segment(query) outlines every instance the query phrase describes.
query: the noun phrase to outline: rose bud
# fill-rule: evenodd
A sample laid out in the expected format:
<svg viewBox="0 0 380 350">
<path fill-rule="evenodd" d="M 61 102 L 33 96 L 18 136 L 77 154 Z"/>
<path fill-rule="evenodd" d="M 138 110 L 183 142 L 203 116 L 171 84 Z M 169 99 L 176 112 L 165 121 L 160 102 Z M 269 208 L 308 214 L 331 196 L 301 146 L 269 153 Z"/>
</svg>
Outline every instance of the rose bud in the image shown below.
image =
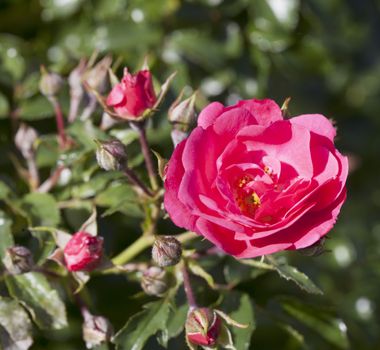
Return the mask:
<svg viewBox="0 0 380 350">
<path fill-rule="evenodd" d="M 64 257 L 67 268 L 70 271 L 90 271 L 97 267 L 102 260 L 103 246 L 103 238 L 101 237 L 93 236 L 88 233 L 84 232 L 76 232 L 67 244 L 64 249 Z"/>
<path fill-rule="evenodd" d="M 159 267 L 153 266 L 144 271 L 141 282 L 141 286 L 145 293 L 149 295 L 156 296 L 163 296 L 167 291 L 170 287 L 171 283 L 171 278 L 169 274 L 163 269 Z"/>
<path fill-rule="evenodd" d="M 126 68 L 124 71 L 124 76 L 120 83 L 115 85 L 109 95 L 106 101 L 107 105 L 113 108 L 116 114 L 123 119 L 135 119 L 143 115 L 145 111 L 153 107 L 156 101 L 156 97 L 153 86 L 151 74 L 149 70 L 142 70 L 135 74 L 130 74 Z"/>
<path fill-rule="evenodd" d="M 22 123 L 19 128 L 15 136 L 15 142 L 16 146 L 21 153 L 24 158 L 27 159 L 31 159 L 34 155 L 34 144 L 38 137 L 38 135 L 35 129 L 27 125 Z"/>
<path fill-rule="evenodd" d="M 189 129 L 196 119 L 195 105 L 196 93 L 195 93 L 188 98 L 180 102 L 176 100 L 169 109 L 168 113 L 168 117 L 169 121 L 173 124 L 176 129 L 181 130 L 185 132 L 189 130 Z"/>
<path fill-rule="evenodd" d="M 124 144 L 118 140 L 114 139 L 115 140 L 100 142 L 102 141 L 97 141 L 98 147 L 96 152 L 96 156 L 98 164 L 101 168 L 107 171 L 116 170 L 122 170 L 126 167 L 127 163 L 127 159 L 126 148 Z"/>
<path fill-rule="evenodd" d="M 39 83 L 39 87 L 40 91 L 44 96 L 49 97 L 54 96 L 58 94 L 63 84 L 63 80 L 62 80 L 61 76 L 55 73 L 48 72 L 44 66 L 41 66 L 41 78 Z"/>
<path fill-rule="evenodd" d="M 82 326 L 83 338 L 85 342 L 88 349 L 90 349 L 100 345 L 110 340 L 113 334 L 113 328 L 109 321 L 105 317 L 93 315 L 86 311 L 85 316 L 84 322 Z"/>
<path fill-rule="evenodd" d="M 19 274 L 31 271 L 34 265 L 33 258 L 30 250 L 25 247 L 21 246 L 14 246 L 7 249 L 3 261 L 4 265 L 9 273 L 14 274 Z"/>
<path fill-rule="evenodd" d="M 181 259 L 182 251 L 181 243 L 173 236 L 158 236 L 155 241 L 152 250 L 152 257 L 155 263 L 160 266 L 163 267 L 176 265 Z"/>
<path fill-rule="evenodd" d="M 188 133 L 185 132 L 174 128 L 171 132 L 171 137 L 174 147 L 175 147 L 181 142 L 188 137 Z"/>
<path fill-rule="evenodd" d="M 101 89 L 102 85 L 105 83 L 107 76 L 108 71 L 112 63 L 112 58 L 109 56 L 107 56 L 102 59 L 94 66 L 92 68 L 88 68 L 84 73 L 83 75 L 83 79 L 86 83 L 91 89 L 96 90 Z"/>
<path fill-rule="evenodd" d="M 186 331 L 186 336 L 189 342 L 195 345 L 206 346 L 214 346 L 216 343 L 220 332 L 221 326 L 221 320 L 219 316 L 213 310 L 206 308 L 197 308 L 190 312 L 187 319 L 185 327 Z"/>
</svg>

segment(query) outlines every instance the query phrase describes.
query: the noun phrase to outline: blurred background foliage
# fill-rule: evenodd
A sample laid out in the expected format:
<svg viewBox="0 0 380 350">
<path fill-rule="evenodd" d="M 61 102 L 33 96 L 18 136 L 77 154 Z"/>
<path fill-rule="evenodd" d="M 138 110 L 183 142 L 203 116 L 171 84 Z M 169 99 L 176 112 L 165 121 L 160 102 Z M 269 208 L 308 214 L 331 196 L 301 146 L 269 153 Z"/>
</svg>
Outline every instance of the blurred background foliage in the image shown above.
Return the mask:
<svg viewBox="0 0 380 350">
<path fill-rule="evenodd" d="M 53 113 L 49 104 L 38 92 L 39 66 L 44 64 L 54 71 L 64 75 L 69 73 L 82 57 L 88 57 L 96 50 L 102 55 L 111 54 L 123 65 L 137 71 L 147 53 L 151 68 L 157 80 L 162 81 L 175 69 L 178 73 L 169 96 L 174 99 L 182 87 L 199 90 L 199 108 L 212 99 L 231 104 L 242 98 L 271 97 L 281 104 L 286 97 L 291 96 L 290 114 L 321 113 L 336 120 L 338 128 L 337 147 L 351 158 L 351 171 L 348 186 L 348 199 L 326 246 L 332 251 L 314 259 L 294 252 L 285 255 L 293 264 L 312 277 L 324 292 L 324 296 L 307 296 L 272 273 L 239 284 L 237 288 L 250 294 L 256 303 L 257 328 L 252 341 L 251 349 L 380 349 L 380 216 L 379 154 L 380 144 L 380 47 L 379 42 L 380 20 L 380 1 L 372 0 L 111 0 L 0 0 L 0 178 L 16 191 L 25 192 L 25 184 L 16 178 L 14 167 L 7 155 L 13 152 L 14 115 L 38 129 L 45 138 L 46 147 L 39 151 L 39 166 L 48 168 L 56 162 L 55 153 L 49 151 L 49 133 L 55 130 Z M 130 297 L 139 292 L 139 287 L 118 277 L 93 278 L 90 284 L 96 310 L 115 321 L 114 328 L 119 329 L 128 317 L 142 306 Z M 81 341 L 80 313 L 69 303 L 69 328 L 58 332 L 36 332 L 36 341 L 32 349 L 76 349 L 85 347 Z M 137 238 L 138 220 L 119 214 L 100 221 L 102 234 L 107 236 L 107 251 L 112 255 Z M 155 132 L 149 135 L 154 147 L 168 158 L 172 150 L 166 118 L 163 112 L 154 122 Z M 104 179 L 67 189 L 81 198 L 89 195 L 95 186 L 105 187 Z M 87 214 L 67 211 L 65 215 L 66 225 L 74 230 Z M 271 309 L 275 313 L 281 304 L 283 309 L 283 321 L 295 328 L 289 328 L 271 318 Z M 318 312 L 325 308 L 333 313 L 335 325 L 318 316 Z M 306 304 L 300 308 L 294 305 L 294 300 L 281 299 L 282 294 L 293 295 Z M 72 129 L 71 134 L 92 146 L 92 140 L 87 140 L 82 130 Z M 97 198 L 99 206 L 105 203 L 113 193 L 104 193 Z M 304 317 L 301 310 L 308 309 L 316 318 Z M 68 96 L 62 96 L 64 108 L 68 108 Z M 169 223 L 160 230 L 173 230 Z M 156 349 L 158 345 L 152 343 L 146 349 Z M 169 348 L 182 348 L 173 342 Z M 346 333 L 351 346 L 346 343 Z"/>
</svg>

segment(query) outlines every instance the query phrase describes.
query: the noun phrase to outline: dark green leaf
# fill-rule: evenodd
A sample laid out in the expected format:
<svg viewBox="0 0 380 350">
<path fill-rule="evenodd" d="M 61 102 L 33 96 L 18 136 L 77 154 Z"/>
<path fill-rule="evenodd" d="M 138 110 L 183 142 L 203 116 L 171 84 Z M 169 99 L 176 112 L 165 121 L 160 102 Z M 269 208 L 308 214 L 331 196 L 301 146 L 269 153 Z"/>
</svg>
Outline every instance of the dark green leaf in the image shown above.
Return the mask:
<svg viewBox="0 0 380 350">
<path fill-rule="evenodd" d="M 170 309 L 169 315 L 166 326 L 159 335 L 158 340 L 161 345 L 166 348 L 168 345 L 168 341 L 172 338 L 176 337 L 183 331 L 188 311 L 189 308 L 187 304 L 185 304 L 178 307 L 172 305 Z"/>
<path fill-rule="evenodd" d="M 6 350 L 26 350 L 32 345 L 33 341 L 31 334 L 32 325 L 27 313 L 16 301 L 9 298 L 0 297 L 0 348 Z"/>
<path fill-rule="evenodd" d="M 21 202 L 21 206 L 23 210 L 27 213 L 31 226 L 50 226 L 52 227 L 57 226 L 60 220 L 60 215 L 56 200 L 54 198 L 52 195 L 45 193 L 39 193 L 35 192 L 26 195 Z"/>
<path fill-rule="evenodd" d="M 327 341 L 340 349 L 349 349 L 349 344 L 346 331 L 346 327 L 342 320 L 338 319 L 328 311 L 323 309 L 323 307 L 310 305 L 306 304 L 294 299 L 284 298 L 281 302 L 282 307 L 288 314 L 307 326 L 312 330 L 316 332 Z"/>
<path fill-rule="evenodd" d="M 32 121 L 37 120 L 48 118 L 54 116 L 54 112 L 53 108 L 49 102 L 44 96 L 39 95 L 35 97 L 24 101 L 20 105 L 19 115 L 21 119 L 26 120 Z"/>
<path fill-rule="evenodd" d="M 250 340 L 253 332 L 256 326 L 253 308 L 252 304 L 250 300 L 249 295 L 236 292 L 228 292 L 225 297 L 221 306 L 221 310 L 230 316 L 230 318 L 241 324 L 249 325 L 247 328 L 241 328 L 230 326 L 229 327 L 232 332 L 234 344 L 237 350 L 248 350 L 250 347 Z"/>
<path fill-rule="evenodd" d="M 9 113 L 9 103 L 6 97 L 1 93 L 0 94 L 0 119 L 4 119 L 8 117 Z"/>
<path fill-rule="evenodd" d="M 12 222 L 10 218 L 4 212 L 0 210 L 0 260 L 2 260 L 3 259 L 7 248 L 14 245 L 14 242 L 13 237 L 11 232 L 11 228 Z"/>
<path fill-rule="evenodd" d="M 117 183 L 117 182 L 110 185 L 106 190 L 102 192 L 95 198 L 95 202 L 98 206 L 110 208 L 102 215 L 110 215 L 116 212 L 121 212 L 126 215 L 134 217 L 142 217 L 143 213 L 136 197 L 136 193 L 128 184 L 124 183 Z"/>
<path fill-rule="evenodd" d="M 116 345 L 118 350 L 142 350 L 148 338 L 166 327 L 166 323 L 169 315 L 170 304 L 166 297 L 162 299 L 148 304 L 144 310 L 131 317 L 126 324 L 116 335 L 113 341 Z"/>
<path fill-rule="evenodd" d="M 37 272 L 30 272 L 19 275 L 8 275 L 5 279 L 8 290 L 11 296 L 22 302 L 29 311 L 37 325 L 42 329 L 59 329 L 64 328 L 67 324 L 65 307 L 56 290 L 52 288 L 44 275 Z"/>
<path fill-rule="evenodd" d="M 228 284 L 235 285 L 243 281 L 253 279 L 267 272 L 265 269 L 257 268 L 259 267 L 248 266 L 248 264 L 245 264 L 246 260 L 242 260 L 240 261 L 235 259 L 231 257 L 227 257 L 225 261 L 224 270 L 224 275 L 226 280 Z"/>
<path fill-rule="evenodd" d="M 310 293 L 317 294 L 323 294 L 323 292 L 310 280 L 308 276 L 298 270 L 294 267 L 289 265 L 284 262 L 280 262 L 272 256 L 267 256 L 267 258 L 270 262 L 275 268 L 281 277 L 285 278 L 286 280 L 290 280 L 294 282 L 302 289 Z"/>
</svg>

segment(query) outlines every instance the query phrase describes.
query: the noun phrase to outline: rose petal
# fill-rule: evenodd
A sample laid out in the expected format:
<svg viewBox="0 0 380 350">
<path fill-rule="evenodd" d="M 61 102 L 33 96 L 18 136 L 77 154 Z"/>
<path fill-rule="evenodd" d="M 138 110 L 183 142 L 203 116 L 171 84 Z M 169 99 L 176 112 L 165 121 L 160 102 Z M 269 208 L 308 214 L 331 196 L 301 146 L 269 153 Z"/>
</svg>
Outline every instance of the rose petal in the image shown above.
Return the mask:
<svg viewBox="0 0 380 350">
<path fill-rule="evenodd" d="M 123 88 L 122 88 L 121 84 L 116 84 L 112 90 L 111 91 L 107 98 L 106 103 L 109 106 L 114 106 L 119 104 L 126 98 L 124 92 Z"/>
<path fill-rule="evenodd" d="M 215 102 L 211 103 L 202 110 L 198 117 L 198 126 L 203 127 L 201 128 L 205 129 L 208 127 L 213 124 L 216 119 L 223 111 L 225 107 L 220 103 L 218 102 Z"/>
<path fill-rule="evenodd" d="M 281 109 L 279 107 L 273 100 L 269 99 L 257 100 L 259 99 L 253 99 L 249 100 L 242 100 L 238 102 L 237 106 L 242 107 L 246 109 L 254 116 L 257 121 L 259 125 L 267 126 L 276 121 L 283 120 Z"/>
<path fill-rule="evenodd" d="M 336 135 L 336 130 L 332 123 L 325 116 L 318 114 L 307 114 L 294 117 L 289 120 L 292 124 L 296 124 L 302 126 L 315 133 L 319 135 L 324 136 L 333 141 Z"/>
</svg>

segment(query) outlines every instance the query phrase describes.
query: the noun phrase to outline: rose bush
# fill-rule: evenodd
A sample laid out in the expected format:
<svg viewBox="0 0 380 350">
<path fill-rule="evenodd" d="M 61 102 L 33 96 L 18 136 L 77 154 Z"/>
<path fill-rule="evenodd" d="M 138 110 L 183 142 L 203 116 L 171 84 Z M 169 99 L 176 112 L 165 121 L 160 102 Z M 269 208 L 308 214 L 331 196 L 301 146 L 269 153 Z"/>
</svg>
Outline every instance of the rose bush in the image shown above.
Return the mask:
<svg viewBox="0 0 380 350">
<path fill-rule="evenodd" d="M 186 140 L 182 141 L 176 148 L 168 164 L 165 182 L 165 208 L 176 225 L 193 231 L 203 236 L 227 253 L 240 258 L 256 257 L 284 250 L 305 248 L 315 243 L 332 228 L 346 196 L 345 184 L 348 170 L 347 158 L 341 155 L 334 146 L 335 128 L 327 118 L 318 114 L 301 115 L 284 121 L 280 108 L 273 100 L 242 100 L 233 106 L 225 107 L 217 102 L 211 103 L 200 113 L 197 126 Z"/>
</svg>

